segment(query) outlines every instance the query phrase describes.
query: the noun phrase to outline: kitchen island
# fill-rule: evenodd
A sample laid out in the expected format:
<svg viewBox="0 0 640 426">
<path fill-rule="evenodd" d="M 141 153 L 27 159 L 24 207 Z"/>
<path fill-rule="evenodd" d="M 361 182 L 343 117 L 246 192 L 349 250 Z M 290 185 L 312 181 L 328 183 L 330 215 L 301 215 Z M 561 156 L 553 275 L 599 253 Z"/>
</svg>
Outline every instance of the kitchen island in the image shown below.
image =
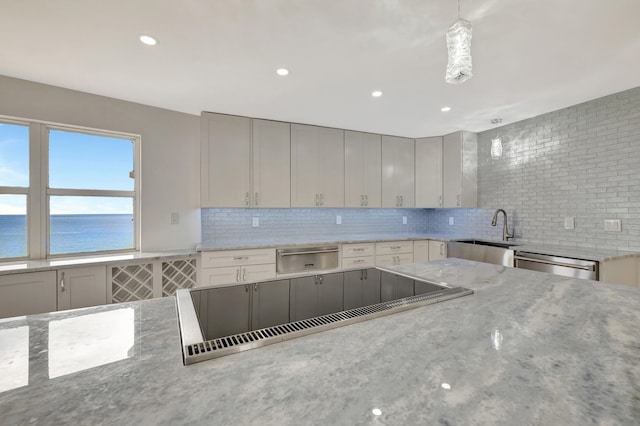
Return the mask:
<svg viewBox="0 0 640 426">
<path fill-rule="evenodd" d="M 214 424 L 218 425 L 393 424 L 526 424 L 557 425 L 610 424 L 640 424 L 640 290 L 626 287 L 456 259 L 386 268 L 411 277 L 473 289 L 473 295 L 388 316 L 188 366 L 183 366 L 174 297 L 8 319 L 0 322 L 0 424 Z"/>
</svg>

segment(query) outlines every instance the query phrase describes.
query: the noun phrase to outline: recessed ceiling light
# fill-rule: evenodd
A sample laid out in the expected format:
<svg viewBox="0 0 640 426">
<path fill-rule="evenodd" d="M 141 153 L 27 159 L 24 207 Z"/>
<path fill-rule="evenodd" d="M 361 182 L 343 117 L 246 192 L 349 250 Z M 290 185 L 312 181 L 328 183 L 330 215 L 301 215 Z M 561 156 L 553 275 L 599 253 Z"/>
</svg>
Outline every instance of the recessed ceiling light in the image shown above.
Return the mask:
<svg viewBox="0 0 640 426">
<path fill-rule="evenodd" d="M 443 112 L 447 112 L 451 110 L 451 107 L 442 107 L 441 110 Z"/>
<path fill-rule="evenodd" d="M 152 46 L 157 44 L 157 39 L 151 36 L 142 34 L 144 35 L 142 35 L 139 36 L 139 40 L 144 44 Z"/>
<path fill-rule="evenodd" d="M 379 416 L 383 413 L 382 412 L 380 409 L 376 408 L 375 407 L 372 411 L 372 415 L 373 413 L 375 416 Z"/>
<path fill-rule="evenodd" d="M 289 70 L 285 68 L 281 68 L 277 69 L 276 73 L 281 76 L 285 76 L 289 74 Z"/>
<path fill-rule="evenodd" d="M 373 91 L 371 94 L 372 97 L 380 97 L 382 96 L 382 92 L 380 91 Z"/>
</svg>

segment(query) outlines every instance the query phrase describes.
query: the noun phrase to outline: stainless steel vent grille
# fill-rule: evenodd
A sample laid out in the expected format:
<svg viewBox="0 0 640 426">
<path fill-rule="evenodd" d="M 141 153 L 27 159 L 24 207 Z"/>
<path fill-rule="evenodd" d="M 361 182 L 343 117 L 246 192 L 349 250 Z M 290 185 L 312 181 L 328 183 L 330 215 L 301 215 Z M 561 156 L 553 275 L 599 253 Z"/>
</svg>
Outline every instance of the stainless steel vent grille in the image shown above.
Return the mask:
<svg viewBox="0 0 640 426">
<path fill-rule="evenodd" d="M 186 365 L 243 351 L 311 334 L 383 316 L 472 294 L 473 290 L 460 287 L 448 288 L 434 292 L 349 310 L 257 330 L 184 346 L 184 361 Z"/>
</svg>

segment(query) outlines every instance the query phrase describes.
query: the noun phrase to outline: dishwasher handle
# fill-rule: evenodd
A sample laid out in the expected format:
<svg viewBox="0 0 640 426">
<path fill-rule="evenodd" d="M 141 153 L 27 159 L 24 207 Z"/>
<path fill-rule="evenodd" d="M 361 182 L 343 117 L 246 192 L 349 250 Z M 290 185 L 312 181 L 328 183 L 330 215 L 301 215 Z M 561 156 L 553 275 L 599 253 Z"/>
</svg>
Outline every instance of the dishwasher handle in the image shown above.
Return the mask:
<svg viewBox="0 0 640 426">
<path fill-rule="evenodd" d="M 515 261 L 520 260 L 551 265 L 566 267 L 575 269 L 579 269 L 589 271 L 595 271 L 595 263 L 589 266 L 585 266 L 573 264 L 551 261 L 527 257 L 520 256 L 514 256 Z"/>
<path fill-rule="evenodd" d="M 278 250 L 277 252 L 278 256 L 285 256 L 300 255 L 313 254 L 332 253 L 336 253 L 339 251 L 337 247 L 331 247 L 333 248 L 321 249 L 310 249 L 306 251 L 292 251 Z"/>
</svg>

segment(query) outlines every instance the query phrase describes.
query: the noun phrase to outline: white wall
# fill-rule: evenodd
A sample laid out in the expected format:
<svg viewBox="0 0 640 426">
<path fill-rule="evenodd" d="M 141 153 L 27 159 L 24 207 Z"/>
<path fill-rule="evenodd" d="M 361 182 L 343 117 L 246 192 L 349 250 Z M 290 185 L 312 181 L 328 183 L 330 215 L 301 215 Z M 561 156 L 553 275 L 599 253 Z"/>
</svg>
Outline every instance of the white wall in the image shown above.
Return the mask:
<svg viewBox="0 0 640 426">
<path fill-rule="evenodd" d="M 0 115 L 89 127 L 106 130 L 140 134 L 142 142 L 141 149 L 141 247 L 143 251 L 150 251 L 192 248 L 200 241 L 200 211 L 199 207 L 200 179 L 200 117 L 105 97 L 7 77 L 0 75 Z M 177 225 L 170 225 L 170 212 L 179 212 L 181 222 Z"/>
</svg>

